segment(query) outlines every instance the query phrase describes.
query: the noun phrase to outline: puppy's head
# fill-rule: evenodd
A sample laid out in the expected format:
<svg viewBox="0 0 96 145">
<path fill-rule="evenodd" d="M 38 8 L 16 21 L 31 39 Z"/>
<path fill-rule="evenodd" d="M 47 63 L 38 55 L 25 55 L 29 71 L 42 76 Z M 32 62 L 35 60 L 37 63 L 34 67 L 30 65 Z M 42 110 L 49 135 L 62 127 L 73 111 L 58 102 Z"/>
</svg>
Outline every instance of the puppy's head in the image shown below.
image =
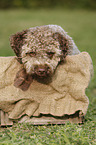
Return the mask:
<svg viewBox="0 0 96 145">
<path fill-rule="evenodd" d="M 42 26 L 40 27 L 31 28 L 27 30 L 26 30 L 11 36 L 10 40 L 12 49 L 13 49 L 17 56 L 20 63 L 22 63 L 25 69 L 27 74 L 31 75 L 35 75 L 41 77 L 46 77 L 52 75 L 56 69 L 58 65 L 61 61 L 63 61 L 67 54 L 69 49 L 68 42 L 66 38 L 58 32 L 54 32 L 47 26 Z"/>
</svg>

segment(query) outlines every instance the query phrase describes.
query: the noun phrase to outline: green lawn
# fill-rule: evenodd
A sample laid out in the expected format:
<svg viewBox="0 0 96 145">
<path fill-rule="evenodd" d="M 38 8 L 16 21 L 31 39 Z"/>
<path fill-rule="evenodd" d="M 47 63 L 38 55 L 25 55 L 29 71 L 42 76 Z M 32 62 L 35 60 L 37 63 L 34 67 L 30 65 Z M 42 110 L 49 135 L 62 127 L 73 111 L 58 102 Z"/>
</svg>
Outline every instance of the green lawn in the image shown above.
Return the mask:
<svg viewBox="0 0 96 145">
<path fill-rule="evenodd" d="M 10 47 L 9 39 L 10 35 L 28 28 L 35 26 L 51 24 L 56 24 L 62 26 L 63 30 L 64 28 L 68 33 L 74 40 L 76 44 L 81 51 L 87 51 L 91 56 L 93 62 L 94 68 L 94 76 L 90 84 L 88 90 L 87 88 L 86 93 L 89 98 L 90 102 L 89 106 L 88 111 L 85 117 L 86 120 L 84 124 L 82 125 L 73 124 L 67 123 L 65 125 L 61 125 L 39 126 L 35 126 L 28 124 L 16 124 L 12 127 L 8 128 L 1 128 L 0 135 L 0 145 L 23 145 L 21 144 L 28 145 L 58 145 L 56 144 L 65 145 L 96 145 L 96 78 L 96 44 L 96 11 L 74 10 L 63 10 L 58 9 L 54 10 L 28 10 L 30 11 L 24 10 L 7 10 L 5 11 L 1 10 L 0 13 L 0 56 L 9 56 L 14 55 L 14 54 Z"/>
</svg>

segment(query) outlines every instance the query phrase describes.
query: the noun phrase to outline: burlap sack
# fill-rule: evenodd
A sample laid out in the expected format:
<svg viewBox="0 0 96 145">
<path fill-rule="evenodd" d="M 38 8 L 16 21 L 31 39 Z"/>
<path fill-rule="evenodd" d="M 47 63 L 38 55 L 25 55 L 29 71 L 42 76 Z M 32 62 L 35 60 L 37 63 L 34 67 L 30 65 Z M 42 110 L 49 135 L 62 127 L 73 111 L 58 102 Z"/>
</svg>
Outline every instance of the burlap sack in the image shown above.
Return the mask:
<svg viewBox="0 0 96 145">
<path fill-rule="evenodd" d="M 19 63 L 18 63 L 15 57 L 0 57 L 0 109 L 9 114 L 9 118 L 14 119 L 18 119 L 26 113 L 29 117 L 34 116 L 38 116 L 41 114 L 50 114 L 54 116 L 64 116 L 65 114 L 70 115 L 75 113 L 75 112 L 80 110 L 83 114 L 84 115 L 86 114 L 88 107 L 89 102 L 88 98 L 85 93 L 86 88 L 87 88 L 91 78 L 92 70 L 92 62 L 90 57 L 88 53 L 87 52 L 83 52 L 77 55 L 68 56 L 66 57 L 66 61 L 65 63 L 58 66 L 56 71 L 52 79 L 52 82 L 48 84 L 44 84 L 36 81 L 34 79 L 30 87 L 27 91 L 22 91 L 21 89 L 17 88 L 13 85 L 15 76 L 16 76 L 17 71 L 23 66 Z"/>
</svg>

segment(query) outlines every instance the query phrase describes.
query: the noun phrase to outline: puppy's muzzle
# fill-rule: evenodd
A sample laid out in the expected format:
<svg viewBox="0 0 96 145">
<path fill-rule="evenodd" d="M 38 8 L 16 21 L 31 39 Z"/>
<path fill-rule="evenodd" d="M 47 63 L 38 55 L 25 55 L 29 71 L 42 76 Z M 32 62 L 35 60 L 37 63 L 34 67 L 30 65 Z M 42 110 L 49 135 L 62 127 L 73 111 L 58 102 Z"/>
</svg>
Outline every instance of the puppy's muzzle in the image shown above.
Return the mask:
<svg viewBox="0 0 96 145">
<path fill-rule="evenodd" d="M 49 67 L 47 66 L 36 66 L 35 69 L 35 74 L 40 77 L 46 77 L 51 75 L 51 71 Z"/>
</svg>

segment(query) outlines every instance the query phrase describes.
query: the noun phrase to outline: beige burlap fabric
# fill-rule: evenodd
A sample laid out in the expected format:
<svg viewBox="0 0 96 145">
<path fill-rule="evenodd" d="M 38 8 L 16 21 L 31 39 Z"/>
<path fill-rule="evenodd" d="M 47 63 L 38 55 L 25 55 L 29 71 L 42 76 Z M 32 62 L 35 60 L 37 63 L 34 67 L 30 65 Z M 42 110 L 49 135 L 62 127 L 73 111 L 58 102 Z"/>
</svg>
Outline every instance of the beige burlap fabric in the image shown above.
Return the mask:
<svg viewBox="0 0 96 145">
<path fill-rule="evenodd" d="M 66 61 L 65 63 L 58 66 L 54 76 L 53 75 L 52 82 L 48 84 L 44 84 L 36 81 L 34 79 L 30 87 L 27 91 L 22 91 L 21 89 L 17 88 L 13 85 L 15 76 L 16 76 L 17 71 L 23 66 L 19 63 L 18 63 L 15 57 L 0 57 L 0 109 L 9 114 L 9 118 L 13 119 L 17 119 L 21 117 L 22 115 L 26 114 L 30 117 L 31 116 L 38 116 L 41 114 L 50 114 L 56 116 L 62 116 L 66 114 L 71 115 L 69 114 L 74 114 L 76 111 L 81 110 L 84 115 L 86 114 L 88 107 L 89 102 L 88 98 L 85 93 L 86 88 L 87 88 L 91 78 L 92 70 L 92 62 L 90 57 L 88 53 L 87 52 L 83 52 L 77 55 L 68 56 L 66 57 Z"/>
</svg>

